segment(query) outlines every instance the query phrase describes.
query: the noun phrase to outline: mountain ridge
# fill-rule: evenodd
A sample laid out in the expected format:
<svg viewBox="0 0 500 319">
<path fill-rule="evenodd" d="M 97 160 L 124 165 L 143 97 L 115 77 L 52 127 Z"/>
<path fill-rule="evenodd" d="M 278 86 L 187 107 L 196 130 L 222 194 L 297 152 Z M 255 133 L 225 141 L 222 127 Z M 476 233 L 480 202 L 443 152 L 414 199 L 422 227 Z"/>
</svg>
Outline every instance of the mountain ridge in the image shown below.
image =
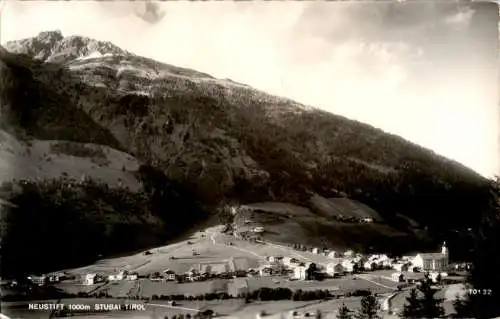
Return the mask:
<svg viewBox="0 0 500 319">
<path fill-rule="evenodd" d="M 407 233 L 411 250 L 423 236 L 414 231 L 407 219 L 429 228 L 428 237 L 431 242 L 440 241 L 458 229 L 466 229 L 479 221 L 476 213 L 486 206 L 488 180 L 464 166 L 380 129 L 283 98 L 268 94 L 230 80 L 220 80 L 201 72 L 177 67 L 127 53 L 110 45 L 110 52 L 103 50 L 94 56 L 88 56 L 99 41 L 81 37 L 89 44 L 66 41 L 57 34 L 44 33 L 41 40 L 23 40 L 10 43 L 7 49 L 14 48 L 13 52 L 0 51 L 2 79 L 1 96 L 2 128 L 12 134 L 22 132 L 23 139 L 56 140 L 103 145 L 131 154 L 141 163 L 158 170 L 155 175 L 180 185 L 208 211 L 214 214 L 227 205 L 239 205 L 258 202 L 281 202 L 311 208 L 311 197 L 346 197 L 367 205 L 381 216 L 385 225 L 353 225 L 318 215 L 294 221 L 275 216 L 277 234 L 300 228 L 301 241 L 336 243 L 349 242 L 363 246 L 379 241 L 382 250 L 396 243 L 389 233 Z M 75 48 L 57 45 L 63 42 L 77 44 Z M 369 229 L 372 235 L 363 239 L 363 229 Z"/>
</svg>

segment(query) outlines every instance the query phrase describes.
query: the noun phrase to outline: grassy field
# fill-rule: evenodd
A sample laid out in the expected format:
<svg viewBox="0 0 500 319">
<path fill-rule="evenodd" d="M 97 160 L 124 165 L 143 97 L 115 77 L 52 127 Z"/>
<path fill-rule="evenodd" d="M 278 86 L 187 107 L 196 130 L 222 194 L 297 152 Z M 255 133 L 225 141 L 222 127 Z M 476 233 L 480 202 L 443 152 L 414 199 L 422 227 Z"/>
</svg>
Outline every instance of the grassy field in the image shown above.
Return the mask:
<svg viewBox="0 0 500 319">
<path fill-rule="evenodd" d="M 66 282 L 61 282 L 56 285 L 56 287 L 68 293 L 74 294 L 83 293 L 88 293 L 92 291 L 97 290 L 105 284 L 102 284 L 102 283 L 94 285 L 84 285 L 80 283 Z"/>
<path fill-rule="evenodd" d="M 141 280 L 140 285 L 141 296 L 146 297 L 150 297 L 153 295 L 175 295 L 179 294 L 196 296 L 201 294 L 212 293 L 227 292 L 227 280 L 218 280 L 199 282 L 187 283 L 179 284 L 172 282 L 169 283 L 153 282 L 149 280 Z"/>
</svg>

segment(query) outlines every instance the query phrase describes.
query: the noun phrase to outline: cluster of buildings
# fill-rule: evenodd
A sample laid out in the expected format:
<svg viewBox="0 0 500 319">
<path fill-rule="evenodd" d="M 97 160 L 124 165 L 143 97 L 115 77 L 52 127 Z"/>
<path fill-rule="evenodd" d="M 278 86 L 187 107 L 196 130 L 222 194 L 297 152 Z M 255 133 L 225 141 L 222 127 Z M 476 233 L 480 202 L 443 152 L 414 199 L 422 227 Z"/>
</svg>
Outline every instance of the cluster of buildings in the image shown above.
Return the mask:
<svg viewBox="0 0 500 319">
<path fill-rule="evenodd" d="M 438 281 L 438 278 L 442 278 L 447 276 L 447 272 L 449 268 L 449 255 L 446 243 L 443 243 L 440 252 L 430 253 L 420 253 L 415 256 L 406 256 L 392 265 L 396 272 L 391 275 L 391 279 L 397 282 L 412 282 L 422 278 L 422 274 L 434 281 Z M 415 273 L 419 274 L 421 275 L 415 275 Z"/>
<path fill-rule="evenodd" d="M 57 273 L 52 273 L 40 275 L 31 275 L 26 277 L 27 280 L 36 285 L 41 286 L 52 283 L 59 283 L 60 281 L 68 279 L 68 277 L 65 273 L 59 272 L 55 272 Z"/>
<path fill-rule="evenodd" d="M 311 251 L 316 254 L 321 254 L 330 258 L 327 262 L 323 263 L 314 264 L 313 272 L 322 274 L 326 277 L 336 277 L 361 271 L 372 271 L 382 269 L 392 269 L 396 271 L 391 277 L 394 281 L 406 281 L 406 278 L 420 277 L 412 275 L 410 273 L 418 273 L 422 275 L 427 273 L 434 280 L 439 276 L 446 276 L 446 272 L 449 267 L 448 252 L 445 242 L 440 253 L 420 253 L 415 256 L 406 256 L 402 258 L 391 258 L 384 254 L 377 254 L 366 256 L 354 252 L 350 250 L 342 253 L 314 248 Z M 266 258 L 270 265 L 262 266 L 259 270 L 259 275 L 264 276 L 281 275 L 288 274 L 291 279 L 300 280 L 312 279 L 310 275 L 312 262 L 304 262 L 292 257 L 270 256 Z"/>
</svg>

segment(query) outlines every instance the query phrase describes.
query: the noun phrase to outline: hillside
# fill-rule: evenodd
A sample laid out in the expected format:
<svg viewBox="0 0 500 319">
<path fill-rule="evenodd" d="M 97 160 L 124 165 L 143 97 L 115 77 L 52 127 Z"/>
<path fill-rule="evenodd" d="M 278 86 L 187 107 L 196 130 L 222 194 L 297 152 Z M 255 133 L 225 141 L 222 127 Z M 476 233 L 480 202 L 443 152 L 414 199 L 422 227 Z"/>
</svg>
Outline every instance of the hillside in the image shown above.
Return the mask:
<svg viewBox="0 0 500 319">
<path fill-rule="evenodd" d="M 132 156 L 106 146 L 63 141 L 40 140 L 20 141 L 10 134 L 0 130 L 0 183 L 15 180 L 33 180 L 56 179 L 62 176 L 78 179 L 87 178 L 103 182 L 113 187 L 124 186 L 134 191 L 138 191 L 142 187 L 134 174 L 140 166 L 140 162 Z"/>
<path fill-rule="evenodd" d="M 291 228 L 284 225 L 279 232 L 295 230 L 312 240 L 317 237 L 330 244 L 351 243 L 362 246 L 375 244 L 382 250 L 394 243 L 392 233 L 415 244 L 417 239 L 413 223 L 428 227 L 429 246 L 450 235 L 453 230 L 474 226 L 478 221 L 478 212 L 488 204 L 487 181 L 472 170 L 398 137 L 369 126 L 280 97 L 270 95 L 234 81 L 217 79 L 207 74 L 158 62 L 129 53 L 110 44 L 78 36 L 64 37 L 59 32 L 44 32 L 33 38 L 8 43 L 0 53 L 1 91 L 1 128 L 20 139 L 47 141 L 65 141 L 106 146 L 132 155 L 140 162 L 148 164 L 162 172 L 165 178 L 186 190 L 209 211 L 215 212 L 222 203 L 248 204 L 258 202 L 280 202 L 310 209 L 312 216 Z M 322 221 L 337 210 L 356 214 L 361 211 L 380 217 L 381 223 L 376 226 Z M 328 208 L 318 209 L 317 195 L 325 199 L 345 197 L 357 202 L 357 208 L 347 207 L 345 202 L 329 201 Z M 363 236 L 365 228 L 373 229 L 373 236 Z"/>
</svg>

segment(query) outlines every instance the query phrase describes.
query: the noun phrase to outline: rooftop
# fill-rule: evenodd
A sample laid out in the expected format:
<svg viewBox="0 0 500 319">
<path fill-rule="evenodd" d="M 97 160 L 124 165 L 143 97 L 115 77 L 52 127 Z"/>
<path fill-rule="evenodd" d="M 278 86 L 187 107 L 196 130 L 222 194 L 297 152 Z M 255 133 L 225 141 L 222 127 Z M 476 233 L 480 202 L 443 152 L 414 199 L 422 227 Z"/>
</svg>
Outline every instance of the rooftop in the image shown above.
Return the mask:
<svg viewBox="0 0 500 319">
<path fill-rule="evenodd" d="M 447 256 L 441 253 L 421 253 L 416 256 L 421 256 L 423 260 L 424 259 L 442 259 L 446 257 Z"/>
</svg>

